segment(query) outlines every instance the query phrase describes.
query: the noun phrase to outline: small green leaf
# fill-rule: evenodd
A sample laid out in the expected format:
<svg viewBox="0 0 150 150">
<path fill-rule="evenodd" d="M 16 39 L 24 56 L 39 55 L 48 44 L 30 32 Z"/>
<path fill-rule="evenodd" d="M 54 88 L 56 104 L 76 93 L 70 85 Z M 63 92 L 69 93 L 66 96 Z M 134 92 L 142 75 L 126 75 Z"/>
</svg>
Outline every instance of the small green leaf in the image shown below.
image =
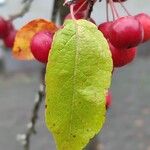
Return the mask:
<svg viewBox="0 0 150 150">
<path fill-rule="evenodd" d="M 106 109 L 105 108 L 105 100 L 106 92 L 110 86 L 112 67 L 112 61 L 111 56 L 108 45 L 106 40 L 103 36 L 97 29 L 95 25 L 87 21 L 83 20 L 69 20 L 64 23 L 64 28 L 56 32 L 53 43 L 51 53 L 50 53 L 46 71 L 46 124 L 48 128 L 52 133 L 55 139 L 57 146 L 57 150 L 82 150 L 93 136 L 99 132 L 104 122 Z"/>
</svg>

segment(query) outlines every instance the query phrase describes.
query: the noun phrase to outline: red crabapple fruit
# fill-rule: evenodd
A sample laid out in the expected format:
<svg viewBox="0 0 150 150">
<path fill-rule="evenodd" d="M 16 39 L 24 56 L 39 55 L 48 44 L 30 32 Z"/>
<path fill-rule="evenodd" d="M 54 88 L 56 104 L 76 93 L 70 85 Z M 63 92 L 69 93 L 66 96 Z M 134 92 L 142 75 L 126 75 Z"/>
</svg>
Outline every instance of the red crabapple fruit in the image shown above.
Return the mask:
<svg viewBox="0 0 150 150">
<path fill-rule="evenodd" d="M 4 43 L 6 47 L 11 48 L 12 48 L 15 40 L 15 38 L 17 31 L 15 30 L 11 30 L 8 35 L 4 38 Z"/>
<path fill-rule="evenodd" d="M 137 50 L 136 48 L 124 49 L 120 49 L 116 48 L 110 43 L 109 43 L 111 54 L 112 52 L 112 58 L 114 67 L 121 67 L 126 65 L 131 62 L 132 62 L 136 55 Z"/>
<path fill-rule="evenodd" d="M 143 38 L 143 28 L 140 22 L 134 17 L 130 16 L 125 16 L 127 17 L 123 17 L 119 18 L 112 23 L 110 27 L 109 40 L 114 47 L 121 49 L 128 49 L 134 47 L 135 47 L 142 42 Z"/>
<path fill-rule="evenodd" d="M 30 44 L 31 48 L 31 51 L 34 57 L 39 61 L 43 63 L 47 63 L 48 59 L 49 51 L 50 51 L 53 38 L 53 34 L 51 32 L 47 31 L 42 31 L 37 33 L 33 36 L 33 37 Z"/>
<path fill-rule="evenodd" d="M 105 22 L 101 24 L 98 26 L 98 28 L 103 34 L 106 39 L 110 37 L 109 36 L 110 29 L 109 29 L 111 24 L 113 23 L 111 22 Z"/>
<path fill-rule="evenodd" d="M 112 96 L 110 92 L 108 92 L 106 96 L 106 109 L 109 109 L 112 103 Z"/>
<path fill-rule="evenodd" d="M 5 20 L 1 17 L 0 18 L 0 38 L 5 38 L 3 37 L 7 36 L 8 30 L 7 21 Z"/>
<path fill-rule="evenodd" d="M 143 42 L 150 40 L 150 16 L 149 15 L 144 13 L 141 13 L 135 16 L 135 18 L 142 24 L 144 31 L 144 35 Z"/>
</svg>

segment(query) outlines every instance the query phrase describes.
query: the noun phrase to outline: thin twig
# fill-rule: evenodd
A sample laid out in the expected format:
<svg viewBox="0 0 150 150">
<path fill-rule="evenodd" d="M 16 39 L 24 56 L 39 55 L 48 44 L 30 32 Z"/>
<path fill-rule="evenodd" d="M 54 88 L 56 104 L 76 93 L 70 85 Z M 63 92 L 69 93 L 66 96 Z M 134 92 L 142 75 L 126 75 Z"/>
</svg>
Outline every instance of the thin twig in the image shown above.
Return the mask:
<svg viewBox="0 0 150 150">
<path fill-rule="evenodd" d="M 21 134 L 17 136 L 17 138 L 23 145 L 24 150 L 30 150 L 30 144 L 31 136 L 36 133 L 35 126 L 38 119 L 38 114 L 41 104 L 43 101 L 45 91 L 44 87 L 44 83 L 45 69 L 47 68 L 43 68 L 41 74 L 41 80 L 42 84 L 40 84 L 38 92 L 35 98 L 35 102 L 33 108 L 32 107 L 32 112 L 30 120 L 28 124 L 27 125 L 27 130 L 25 134 Z M 23 15 L 25 11 L 29 10 L 31 3 L 34 0 L 28 0 L 30 1 L 25 0 L 21 1 L 29 4 L 26 4 L 26 5 L 25 9 L 16 15 L 14 15 L 13 19 L 17 18 L 18 16 Z M 54 21 L 56 16 L 54 12 L 57 12 L 58 11 L 58 7 L 54 7 L 53 10 L 52 20 Z M 54 5 L 55 6 L 57 1 L 59 0 L 56 0 Z"/>
<path fill-rule="evenodd" d="M 93 11 L 93 7 L 95 2 L 95 0 L 87 0 L 89 4 L 86 15 L 85 19 L 88 19 L 86 20 L 90 19 L 92 11 Z"/>
<path fill-rule="evenodd" d="M 29 0 L 22 0 L 21 4 L 22 3 L 25 3 Z"/>
<path fill-rule="evenodd" d="M 60 22 L 62 23 L 64 19 L 64 18 L 66 15 L 67 14 L 70 12 L 67 10 L 70 10 L 66 8 L 63 4 L 64 4 L 64 0 L 54 0 L 53 8 L 51 17 L 51 21 L 56 22 L 56 20 L 59 12 L 60 16 Z"/>
<path fill-rule="evenodd" d="M 25 134 L 19 134 L 17 137 L 18 140 L 21 141 L 22 145 L 23 143 L 24 150 L 29 150 L 30 148 L 30 140 L 32 135 L 35 134 L 36 134 L 35 126 L 38 119 L 38 114 L 41 104 L 43 100 L 44 94 L 44 85 L 42 84 L 41 83 L 37 94 L 35 98 L 34 105 L 32 110 L 32 114 L 29 122 L 27 125 L 27 130 Z"/>
<path fill-rule="evenodd" d="M 20 17 L 23 17 L 29 10 L 33 1 L 34 0 L 24 0 L 21 2 L 25 4 L 24 5 L 21 11 L 13 15 L 11 15 L 9 16 L 10 20 L 14 20 Z"/>
<path fill-rule="evenodd" d="M 69 13 L 70 12 L 69 7 L 64 6 L 63 3 L 64 5 L 64 0 L 58 0 L 60 1 L 59 12 L 59 19 L 61 26 L 63 23 L 65 18 Z"/>
<path fill-rule="evenodd" d="M 38 114 L 41 104 L 43 101 L 45 91 L 44 88 L 44 83 L 45 69 L 47 68 L 43 68 L 41 74 L 41 79 L 42 85 L 41 83 L 37 94 L 35 98 L 35 102 L 33 108 L 32 107 L 32 112 L 30 120 L 28 124 L 27 125 L 27 130 L 25 134 L 21 134 L 17 136 L 17 138 L 23 145 L 24 150 L 30 150 L 30 144 L 31 136 L 36 133 L 35 126 L 38 119 Z M 58 12 L 58 8 L 56 7 L 54 7 L 53 10 L 53 15 L 55 15 L 56 10 L 56 8 Z M 52 16 L 53 19 L 51 20 L 55 20 L 56 15 L 55 17 L 53 16 Z M 54 2 L 55 4 L 53 5 L 56 5 L 56 1 Z"/>
<path fill-rule="evenodd" d="M 59 11 L 60 5 L 60 0 L 54 0 L 53 8 L 52 12 L 51 21 L 56 22 L 57 15 Z"/>
<path fill-rule="evenodd" d="M 106 0 L 106 14 L 107 22 L 109 22 L 109 13 L 108 4 L 108 0 Z"/>
</svg>

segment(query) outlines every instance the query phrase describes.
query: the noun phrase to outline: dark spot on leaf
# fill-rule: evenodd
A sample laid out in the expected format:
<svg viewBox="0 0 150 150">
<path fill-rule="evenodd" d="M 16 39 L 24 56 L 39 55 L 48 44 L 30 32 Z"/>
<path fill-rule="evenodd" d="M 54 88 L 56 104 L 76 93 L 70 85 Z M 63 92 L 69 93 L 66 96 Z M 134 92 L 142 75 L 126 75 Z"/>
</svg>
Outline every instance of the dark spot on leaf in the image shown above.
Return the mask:
<svg viewBox="0 0 150 150">
<path fill-rule="evenodd" d="M 55 133 L 58 135 L 61 133 L 59 131 Z"/>
</svg>

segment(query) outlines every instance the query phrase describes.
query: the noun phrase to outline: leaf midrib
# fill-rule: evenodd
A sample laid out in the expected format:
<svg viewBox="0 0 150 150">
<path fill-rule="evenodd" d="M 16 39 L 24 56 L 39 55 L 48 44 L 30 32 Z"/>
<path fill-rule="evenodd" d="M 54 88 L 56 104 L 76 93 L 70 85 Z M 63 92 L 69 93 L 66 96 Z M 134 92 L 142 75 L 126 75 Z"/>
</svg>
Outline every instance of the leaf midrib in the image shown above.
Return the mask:
<svg viewBox="0 0 150 150">
<path fill-rule="evenodd" d="M 69 134 L 69 140 L 71 137 L 72 123 L 71 125 L 72 120 L 73 108 L 75 98 L 75 94 L 76 80 L 77 69 L 78 55 L 79 50 L 78 47 L 78 36 L 79 38 L 78 33 L 78 25 L 76 21 L 74 21 L 75 28 L 76 32 L 75 37 L 76 39 L 75 40 L 76 44 L 75 42 L 76 46 L 75 55 L 74 64 L 73 79 L 73 97 L 71 103 L 70 117 L 70 121 Z"/>
</svg>

